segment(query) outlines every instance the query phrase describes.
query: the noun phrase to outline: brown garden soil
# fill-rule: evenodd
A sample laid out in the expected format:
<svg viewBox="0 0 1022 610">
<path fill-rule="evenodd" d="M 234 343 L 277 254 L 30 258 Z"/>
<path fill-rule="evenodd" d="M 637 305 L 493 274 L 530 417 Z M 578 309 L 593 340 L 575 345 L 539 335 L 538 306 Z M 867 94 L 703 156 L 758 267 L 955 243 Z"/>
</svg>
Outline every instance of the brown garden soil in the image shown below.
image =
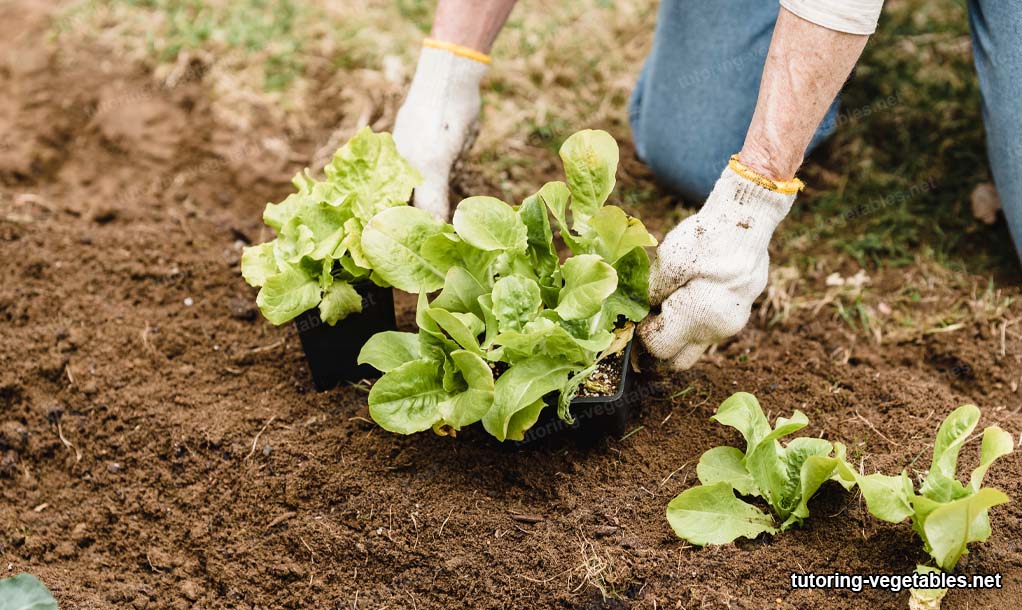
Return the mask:
<svg viewBox="0 0 1022 610">
<path fill-rule="evenodd" d="M 155 87 L 149 73 L 84 47 L 69 53 L 45 42 L 46 3 L 8 2 L 0 6 L 0 234 L 0 554 L 6 574 L 31 571 L 51 587 L 63 608 L 721 608 L 906 608 L 907 593 L 791 590 L 790 572 L 907 573 L 926 558 L 908 524 L 884 525 L 869 517 L 860 498 L 829 483 L 812 503 L 813 516 L 803 527 L 778 536 L 701 549 L 677 540 L 663 517 L 666 503 L 695 481 L 694 465 L 703 450 L 740 439 L 708 419 L 719 402 L 738 389 L 756 393 L 772 417 L 800 408 L 812 419 L 807 433 L 845 442 L 868 469 L 925 468 L 934 431 L 949 410 L 968 401 L 983 407 L 983 422 L 1022 433 L 1018 385 L 1022 344 L 1012 333 L 1005 341 L 981 325 L 878 348 L 828 316 L 801 315 L 778 330 L 755 324 L 690 371 L 674 374 L 643 360 L 644 399 L 629 436 L 582 449 L 554 438 L 509 451 L 472 430 L 454 439 L 425 434 L 406 438 L 383 432 L 368 419 L 365 386 L 315 393 L 294 331 L 267 325 L 253 307 L 254 292 L 239 277 L 240 246 L 268 238 L 260 223 L 261 206 L 290 192 L 289 177 L 308 160 L 230 155 L 223 142 L 273 136 L 272 124 L 245 134 L 226 132 L 209 113 L 200 68 L 173 87 Z M 1016 498 L 992 513 L 994 537 L 973 549 L 958 568 L 965 573 L 1004 573 L 1004 590 L 951 592 L 947 608 L 1016 608 L 1022 600 L 1022 453 L 1017 452 L 994 467 L 987 480 Z M 292 145 L 310 155 L 342 117 L 325 102 L 317 115 L 322 131 Z M 399 325 L 411 325 L 414 300 L 399 299 Z M 978 442 L 964 451 L 964 467 L 975 465 Z"/>
</svg>

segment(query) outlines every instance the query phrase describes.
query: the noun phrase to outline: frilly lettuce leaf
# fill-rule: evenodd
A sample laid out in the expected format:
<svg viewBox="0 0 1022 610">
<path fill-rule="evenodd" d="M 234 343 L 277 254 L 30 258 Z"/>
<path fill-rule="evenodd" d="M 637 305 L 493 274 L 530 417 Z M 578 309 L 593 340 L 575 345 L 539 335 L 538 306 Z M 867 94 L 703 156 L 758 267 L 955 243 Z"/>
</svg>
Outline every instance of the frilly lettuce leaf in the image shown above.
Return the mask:
<svg viewBox="0 0 1022 610">
<path fill-rule="evenodd" d="M 331 324 L 361 310 L 361 300 L 357 298 L 351 283 L 369 278 L 384 286 L 388 282 L 375 273 L 361 243 L 363 227 L 377 211 L 406 204 L 414 187 L 422 180 L 420 174 L 399 155 L 390 134 L 375 134 L 365 127 L 337 152 L 326 169 L 325 180 L 315 180 L 307 170 L 291 180 L 297 190 L 278 204 L 268 203 L 263 214 L 264 222 L 279 233 L 275 240 L 245 249 L 242 259 L 242 275 L 251 286 L 263 287 L 256 301 L 265 317 L 275 324 L 281 324 L 318 305 L 323 319 Z"/>
<path fill-rule="evenodd" d="M 245 247 L 242 254 L 241 263 L 242 274 L 247 283 L 254 287 L 262 287 L 268 278 L 279 273 L 279 269 L 274 252 L 274 246 L 272 241 L 254 246 Z"/>
<path fill-rule="evenodd" d="M 281 272 L 266 279 L 257 296 L 257 305 L 267 319 L 275 325 L 284 324 L 304 312 L 317 306 L 321 299 L 322 292 L 316 277 L 311 276 L 305 269 L 298 266 L 289 266 Z"/>
<path fill-rule="evenodd" d="M 364 127 L 344 146 L 336 152 L 331 161 L 324 169 L 328 180 L 335 190 L 339 198 L 351 206 L 352 214 L 364 224 L 379 212 L 387 208 L 406 204 L 409 200 L 413 190 L 422 180 L 421 174 L 399 154 L 390 133 L 373 133 L 370 128 Z"/>
<path fill-rule="evenodd" d="M 361 242 L 364 253 L 376 274 L 392 286 L 410 293 L 431 292 L 443 287 L 446 272 L 421 253 L 422 246 L 428 239 L 441 233 L 444 225 L 427 212 L 416 208 L 392 208 L 379 213 L 371 219 L 363 230 Z"/>
<path fill-rule="evenodd" d="M 351 314 L 362 312 L 362 298 L 352 286 L 345 282 L 336 282 L 324 291 L 319 307 L 322 320 L 331 326 Z"/>
</svg>

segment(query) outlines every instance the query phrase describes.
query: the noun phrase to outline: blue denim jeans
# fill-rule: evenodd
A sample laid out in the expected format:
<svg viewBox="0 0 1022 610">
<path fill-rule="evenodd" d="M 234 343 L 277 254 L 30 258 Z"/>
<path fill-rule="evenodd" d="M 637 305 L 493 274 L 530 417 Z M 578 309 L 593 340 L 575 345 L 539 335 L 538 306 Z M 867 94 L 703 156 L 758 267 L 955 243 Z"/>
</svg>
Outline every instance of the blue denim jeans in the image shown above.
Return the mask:
<svg viewBox="0 0 1022 610">
<path fill-rule="evenodd" d="M 646 60 L 631 99 L 629 115 L 638 156 L 648 164 L 660 182 L 686 198 L 701 201 L 708 195 L 730 156 L 740 150 L 755 107 L 762 71 L 780 3 L 761 0 L 663 0 L 660 7 L 653 46 Z M 1016 3 L 999 0 L 968 0 L 974 55 L 982 93 L 989 162 L 1017 250 L 1022 253 L 1022 36 L 1022 13 Z M 827 138 L 838 124 L 836 99 L 809 146 L 810 151 Z"/>
</svg>

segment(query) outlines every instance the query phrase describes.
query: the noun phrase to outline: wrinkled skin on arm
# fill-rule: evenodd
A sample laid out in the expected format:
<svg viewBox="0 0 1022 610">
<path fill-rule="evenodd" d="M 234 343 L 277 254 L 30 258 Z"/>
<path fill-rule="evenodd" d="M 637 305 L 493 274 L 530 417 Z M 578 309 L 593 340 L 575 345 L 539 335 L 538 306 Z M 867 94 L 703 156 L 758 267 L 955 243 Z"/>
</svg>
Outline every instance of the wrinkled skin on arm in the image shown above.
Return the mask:
<svg viewBox="0 0 1022 610">
<path fill-rule="evenodd" d="M 759 173 L 775 180 L 788 180 L 794 177 L 812 137 L 860 56 L 869 36 L 849 34 L 828 29 L 803 19 L 781 8 L 768 53 L 755 112 L 739 157 L 743 163 Z"/>
</svg>

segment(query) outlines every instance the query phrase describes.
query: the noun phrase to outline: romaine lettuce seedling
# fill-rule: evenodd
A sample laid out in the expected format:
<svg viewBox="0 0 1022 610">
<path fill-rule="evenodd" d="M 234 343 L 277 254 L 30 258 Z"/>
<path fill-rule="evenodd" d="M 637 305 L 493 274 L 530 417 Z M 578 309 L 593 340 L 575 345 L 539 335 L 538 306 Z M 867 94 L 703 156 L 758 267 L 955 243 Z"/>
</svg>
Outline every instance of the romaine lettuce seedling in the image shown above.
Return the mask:
<svg viewBox="0 0 1022 610">
<path fill-rule="evenodd" d="M 799 437 L 781 446 L 780 439 L 808 425 L 808 418 L 797 409 L 791 418 L 779 417 L 772 429 L 755 396 L 740 391 L 725 400 L 711 419 L 737 429 L 745 439 L 745 452 L 730 446 L 715 447 L 702 455 L 696 468 L 701 485 L 685 490 L 668 504 L 667 519 L 677 535 L 693 544 L 725 544 L 741 537 L 753 538 L 762 533 L 773 534 L 799 524 L 809 516 L 808 502 L 824 482 L 834 479 L 847 489 L 854 485 L 854 479 L 840 475 L 838 468 L 845 458 L 845 446 L 819 438 Z M 741 496 L 762 498 L 773 511 L 773 516 L 738 498 L 735 493 Z"/>
<path fill-rule="evenodd" d="M 990 508 L 1008 502 L 1010 498 L 1000 490 L 981 486 L 987 471 L 994 461 L 1012 451 L 1013 441 L 1011 434 L 996 426 L 987 427 L 982 434 L 979 465 L 972 471 L 968 483 L 963 484 L 956 478 L 957 462 L 960 450 L 978 424 L 981 412 L 974 405 L 965 405 L 953 411 L 942 423 L 935 439 L 932 463 L 917 490 L 905 470 L 898 477 L 878 473 L 863 475 L 846 464 L 842 464 L 842 471 L 856 480 L 871 514 L 884 521 L 899 523 L 910 517 L 913 528 L 922 541 L 925 550 L 943 571 L 952 571 L 970 543 L 985 541 L 992 534 L 988 512 Z"/>
<path fill-rule="evenodd" d="M 277 232 L 277 237 L 271 241 L 244 249 L 241 264 L 243 277 L 250 285 L 260 288 L 256 302 L 264 316 L 275 325 L 284 324 L 304 312 L 318 306 L 321 318 L 330 325 L 362 309 L 362 299 L 351 284 L 369 279 L 382 286 L 388 285 L 373 271 L 373 266 L 362 247 L 363 229 L 378 212 L 401 205 L 405 213 L 420 211 L 405 206 L 413 189 L 421 180 L 419 173 L 399 155 L 390 134 L 375 134 L 366 126 L 337 152 L 326 167 L 324 180 L 314 180 L 307 171 L 296 175 L 292 182 L 298 190 L 278 204 L 268 203 L 263 214 L 263 221 Z"/>
<path fill-rule="evenodd" d="M 568 182 L 550 182 L 515 208 L 493 197 L 469 197 L 458 204 L 451 224 L 443 223 L 416 209 L 385 209 L 368 222 L 362 236 L 362 248 L 378 277 L 398 288 L 419 294 L 416 333 L 386 332 L 375 335 L 363 348 L 358 360 L 386 373 L 373 387 L 368 398 L 372 418 L 388 431 L 409 434 L 430 429 L 447 434 L 479 421 L 498 440 L 520 440 L 537 419 L 549 395 L 558 396 L 558 414 L 571 423 L 569 404 L 601 359 L 624 348 L 632 326 L 648 314 L 648 256 L 644 248 L 657 245 L 640 221 L 605 203 L 613 190 L 619 153 L 616 142 L 607 132 L 586 130 L 568 137 L 560 151 Z M 562 262 L 553 243 L 555 225 L 572 255 Z"/>
</svg>

